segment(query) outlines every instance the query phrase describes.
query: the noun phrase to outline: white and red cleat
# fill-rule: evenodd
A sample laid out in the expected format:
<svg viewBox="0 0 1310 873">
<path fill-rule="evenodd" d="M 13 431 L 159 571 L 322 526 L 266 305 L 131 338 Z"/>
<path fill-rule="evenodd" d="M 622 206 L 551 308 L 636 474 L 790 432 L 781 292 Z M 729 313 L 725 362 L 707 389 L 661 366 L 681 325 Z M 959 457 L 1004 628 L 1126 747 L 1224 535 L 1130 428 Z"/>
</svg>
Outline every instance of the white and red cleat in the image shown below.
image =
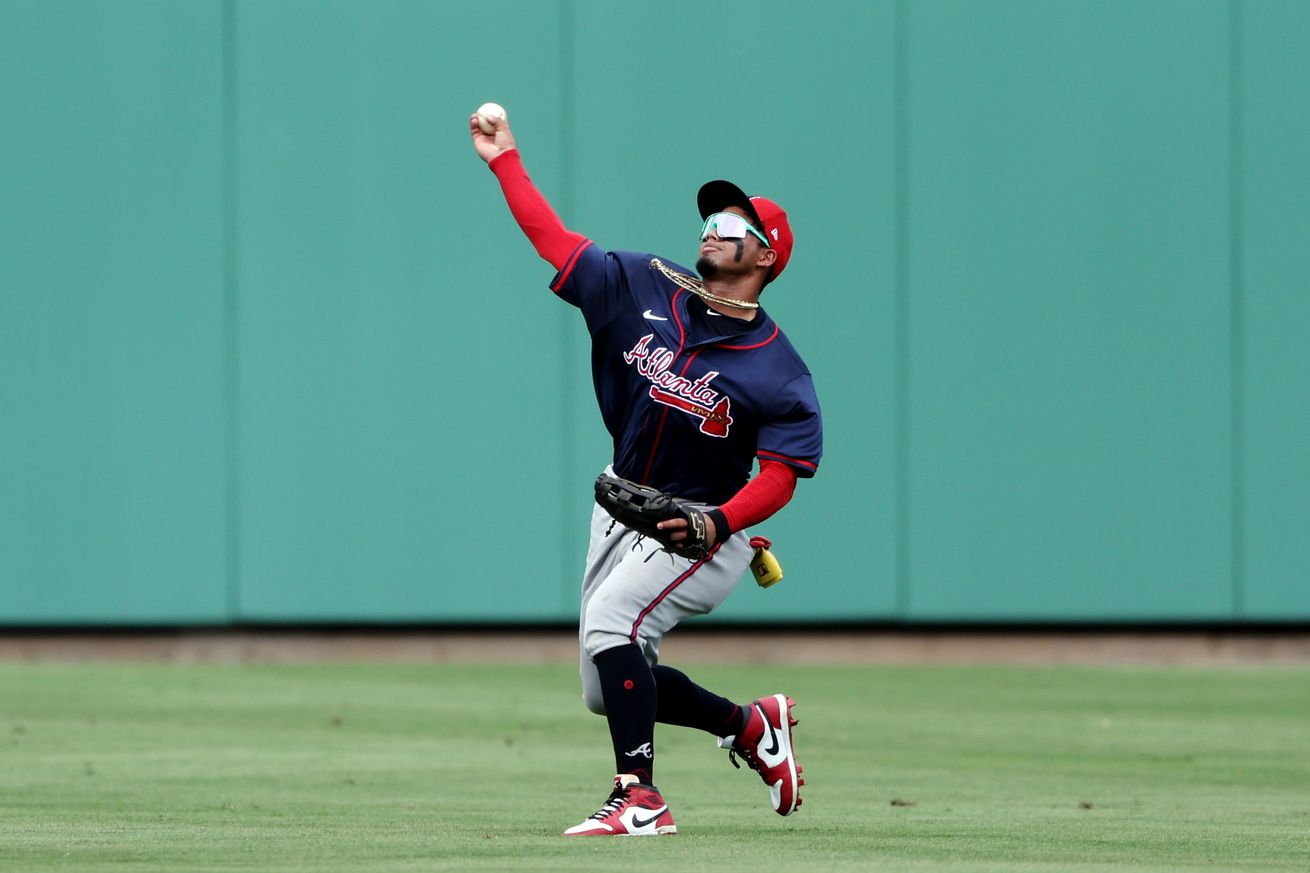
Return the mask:
<svg viewBox="0 0 1310 873">
<path fill-rule="evenodd" d="M 778 814 L 787 816 L 801 806 L 799 790 L 805 783 L 801 776 L 803 769 L 797 762 L 793 748 L 791 728 L 798 723 L 791 715 L 795 702 L 781 693 L 753 701 L 750 707 L 747 723 L 740 736 L 723 738 L 719 742 L 720 747 L 729 749 L 730 760 L 737 767 L 736 755 L 742 757 L 750 768 L 758 772 L 769 789 L 773 807 Z"/>
<path fill-rule="evenodd" d="M 615 777 L 613 790 L 606 804 L 589 818 L 562 833 L 566 836 L 656 835 L 677 834 L 676 825 L 666 803 L 655 787 L 637 782 L 637 777 L 627 774 L 622 774 Z"/>
</svg>

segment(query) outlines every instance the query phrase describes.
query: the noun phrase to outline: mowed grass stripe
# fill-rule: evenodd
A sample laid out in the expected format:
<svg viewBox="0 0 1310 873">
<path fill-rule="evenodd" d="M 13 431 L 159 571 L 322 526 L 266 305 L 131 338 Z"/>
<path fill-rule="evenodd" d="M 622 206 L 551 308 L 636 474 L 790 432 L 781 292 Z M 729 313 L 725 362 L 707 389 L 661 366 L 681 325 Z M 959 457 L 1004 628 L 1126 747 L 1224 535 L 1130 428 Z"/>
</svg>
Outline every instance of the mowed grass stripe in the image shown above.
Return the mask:
<svg viewBox="0 0 1310 873">
<path fill-rule="evenodd" d="M 582 709 L 575 668 L 558 666 L 96 664 L 0 663 L 0 870 L 156 871 L 614 870 L 616 865 L 657 865 L 677 870 L 756 871 L 781 863 L 789 873 L 816 871 L 1201 871 L 1310 869 L 1310 669 L 931 668 L 692 667 L 692 677 L 738 700 L 783 690 L 798 699 L 796 748 L 806 771 L 805 807 L 785 820 L 771 812 L 765 788 L 752 771 L 734 771 L 708 735 L 661 726 L 655 777 L 678 819 L 679 836 L 652 840 L 567 840 L 557 835 L 603 802 L 612 765 L 605 722 Z"/>
</svg>

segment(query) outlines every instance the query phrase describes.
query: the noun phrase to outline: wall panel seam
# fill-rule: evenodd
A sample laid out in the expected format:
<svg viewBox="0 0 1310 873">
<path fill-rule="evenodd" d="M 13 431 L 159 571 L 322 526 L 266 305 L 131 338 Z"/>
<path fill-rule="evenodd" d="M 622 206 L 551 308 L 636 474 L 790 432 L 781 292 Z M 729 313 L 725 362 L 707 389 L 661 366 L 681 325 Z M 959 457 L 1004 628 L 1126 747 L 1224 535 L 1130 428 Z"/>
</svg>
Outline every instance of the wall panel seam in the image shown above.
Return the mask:
<svg viewBox="0 0 1310 873">
<path fill-rule="evenodd" d="M 908 0 L 898 0 L 894 12 L 893 60 L 894 66 L 893 152 L 894 198 L 894 371 L 894 495 L 895 591 L 894 612 L 901 620 L 908 617 L 911 595 L 909 429 L 909 217 L 908 213 L 909 183 L 908 167 L 909 155 L 908 53 L 909 49 Z"/>
<path fill-rule="evenodd" d="M 238 67 L 237 0 L 223 0 L 221 8 L 222 20 L 223 177 L 222 184 L 223 210 L 223 330 L 224 460 L 225 574 L 228 622 L 239 621 L 241 610 L 240 379 L 238 209 Z"/>
<path fill-rule="evenodd" d="M 580 471 L 576 448 L 578 442 L 576 430 L 578 426 L 575 381 L 571 376 L 575 350 L 572 307 L 560 306 L 557 316 L 560 341 L 560 368 L 559 391 L 561 427 L 560 440 L 560 487 L 559 538 L 561 615 L 568 616 L 573 610 L 574 570 L 571 559 L 571 544 L 575 542 L 576 531 L 573 482 L 579 481 Z M 575 17 L 574 0 L 560 0 L 558 46 L 559 56 L 560 124 L 560 216 L 567 226 L 572 226 L 576 204 L 574 162 L 573 121 L 575 108 L 573 56 Z"/>
<path fill-rule="evenodd" d="M 1246 612 L 1245 583 L 1245 470 L 1244 459 L 1245 397 L 1243 272 L 1244 268 L 1243 201 L 1243 125 L 1242 0 L 1230 0 L 1229 7 L 1229 247 L 1230 441 L 1231 523 L 1231 578 L 1233 619 L 1243 618 Z"/>
</svg>

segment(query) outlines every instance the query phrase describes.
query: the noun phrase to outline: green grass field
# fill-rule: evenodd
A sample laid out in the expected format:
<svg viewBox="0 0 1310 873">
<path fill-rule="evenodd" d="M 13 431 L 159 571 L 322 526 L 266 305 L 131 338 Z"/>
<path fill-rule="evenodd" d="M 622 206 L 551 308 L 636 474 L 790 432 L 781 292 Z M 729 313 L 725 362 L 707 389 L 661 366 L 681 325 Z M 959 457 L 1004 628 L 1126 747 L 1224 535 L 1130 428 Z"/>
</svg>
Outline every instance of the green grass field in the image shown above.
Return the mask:
<svg viewBox="0 0 1310 873">
<path fill-rule="evenodd" d="M 807 776 L 804 808 L 786 820 L 775 815 L 755 773 L 734 770 L 708 735 L 661 727 L 656 777 L 678 821 L 678 836 L 647 839 L 564 839 L 557 834 L 594 810 L 606 796 L 612 766 L 605 723 L 581 707 L 574 668 L 412 665 L 181 665 L 0 663 L 0 870 L 227 871 L 732 871 L 1206 871 L 1310 869 L 1310 672 L 1304 669 L 840 668 L 692 667 L 689 674 L 723 693 L 743 699 L 781 690 L 798 699 L 796 745 Z"/>
</svg>

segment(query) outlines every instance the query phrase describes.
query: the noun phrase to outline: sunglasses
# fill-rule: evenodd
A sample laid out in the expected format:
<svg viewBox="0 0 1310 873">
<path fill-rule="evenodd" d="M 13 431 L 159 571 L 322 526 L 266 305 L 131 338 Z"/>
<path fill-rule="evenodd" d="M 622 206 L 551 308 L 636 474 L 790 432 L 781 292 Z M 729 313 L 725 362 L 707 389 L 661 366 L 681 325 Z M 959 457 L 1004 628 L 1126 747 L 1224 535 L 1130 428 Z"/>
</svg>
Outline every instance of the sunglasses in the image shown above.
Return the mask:
<svg viewBox="0 0 1310 873">
<path fill-rule="evenodd" d="M 748 232 L 755 235 L 765 246 L 771 248 L 770 243 L 766 236 L 756 229 L 742 216 L 732 213 L 719 212 L 710 215 L 706 220 L 701 230 L 700 241 L 705 241 L 712 229 L 720 239 L 744 239 Z"/>
</svg>

